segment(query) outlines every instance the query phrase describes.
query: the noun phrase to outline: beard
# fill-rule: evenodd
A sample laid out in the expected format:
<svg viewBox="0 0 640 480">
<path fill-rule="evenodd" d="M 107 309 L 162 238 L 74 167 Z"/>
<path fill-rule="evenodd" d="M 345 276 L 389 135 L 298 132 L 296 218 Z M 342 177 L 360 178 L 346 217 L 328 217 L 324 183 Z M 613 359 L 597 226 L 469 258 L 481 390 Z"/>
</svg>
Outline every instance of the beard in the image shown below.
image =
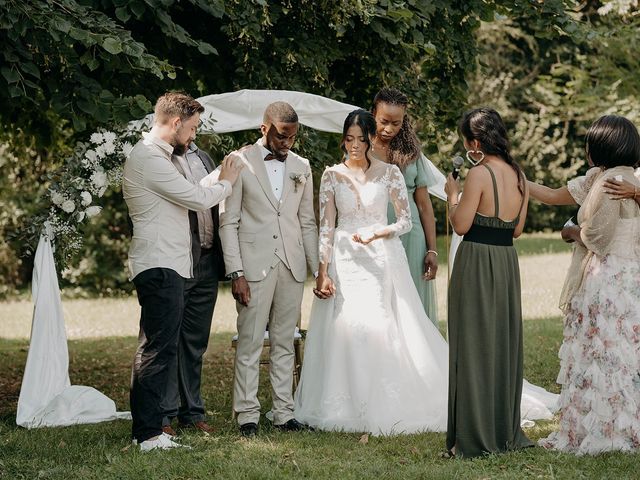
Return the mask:
<svg viewBox="0 0 640 480">
<path fill-rule="evenodd" d="M 271 152 L 277 160 L 285 160 L 288 155 L 289 150 L 288 149 L 284 150 L 278 150 L 274 147 L 267 141 L 266 143 L 265 141 L 265 148 Z"/>
<path fill-rule="evenodd" d="M 178 156 L 182 156 L 186 153 L 187 149 L 188 146 L 183 144 L 177 144 L 174 146 L 173 153 L 173 154 Z"/>
</svg>

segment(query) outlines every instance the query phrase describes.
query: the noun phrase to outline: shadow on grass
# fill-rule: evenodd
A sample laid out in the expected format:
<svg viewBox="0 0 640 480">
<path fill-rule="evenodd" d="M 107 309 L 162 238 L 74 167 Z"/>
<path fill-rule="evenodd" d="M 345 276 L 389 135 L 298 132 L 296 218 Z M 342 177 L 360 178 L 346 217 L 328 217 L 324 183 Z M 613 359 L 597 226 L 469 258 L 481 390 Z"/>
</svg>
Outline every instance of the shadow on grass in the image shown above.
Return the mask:
<svg viewBox="0 0 640 480">
<path fill-rule="evenodd" d="M 207 403 L 207 416 L 217 432 L 212 436 L 184 431 L 180 440 L 194 448 L 187 450 L 141 454 L 129 441 L 130 421 L 119 421 L 93 425 L 25 430 L 15 426 L 15 412 L 28 343 L 24 341 L 0 340 L 0 478 L 17 479 L 37 478 L 60 479 L 166 479 L 257 478 L 274 479 L 300 477 L 307 478 L 391 478 L 634 478 L 638 456 L 617 453 L 593 457 L 577 457 L 545 451 L 539 448 L 467 461 L 449 461 L 438 458 L 444 444 L 444 433 L 434 433 L 389 437 L 371 437 L 364 441 L 360 434 L 329 432 L 284 433 L 275 430 L 265 421 L 261 422 L 259 436 L 252 440 L 242 439 L 230 417 L 233 350 L 230 346 L 231 333 L 212 336 L 205 360 L 203 379 L 203 395 Z M 120 410 L 128 410 L 128 389 L 131 359 L 136 345 L 135 337 L 69 341 L 71 383 L 93 386 L 112 398 Z M 558 369 L 557 351 L 561 341 L 562 326 L 559 318 L 525 321 L 525 376 L 534 383 L 557 392 L 554 382 Z M 541 422 L 526 433 L 534 440 L 547 435 L 555 426 L 553 422 Z M 262 369 L 260 394 L 264 412 L 270 408 L 268 376 Z"/>
</svg>

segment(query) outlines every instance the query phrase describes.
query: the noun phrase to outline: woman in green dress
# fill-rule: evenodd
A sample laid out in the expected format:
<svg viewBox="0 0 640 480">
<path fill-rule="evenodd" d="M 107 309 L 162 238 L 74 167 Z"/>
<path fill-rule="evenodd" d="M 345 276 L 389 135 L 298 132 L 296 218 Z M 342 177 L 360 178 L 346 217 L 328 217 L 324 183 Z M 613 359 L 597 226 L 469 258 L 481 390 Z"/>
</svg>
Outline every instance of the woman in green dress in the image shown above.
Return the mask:
<svg viewBox="0 0 640 480">
<path fill-rule="evenodd" d="M 523 348 L 520 277 L 517 254 L 512 241 L 522 233 L 527 211 L 528 191 L 525 176 L 511 156 L 505 127 L 499 114 L 494 109 L 478 108 L 464 114 L 460 125 L 468 160 L 476 166 L 470 169 L 465 182 L 463 195 L 459 198 L 460 186 L 450 173 L 445 188 L 450 208 L 450 221 L 457 234 L 465 236 L 456 253 L 449 287 L 448 308 L 449 348 L 449 400 L 446 456 L 470 457 L 513 450 L 534 445 L 521 430 L 521 400 L 523 381 Z"/>
<path fill-rule="evenodd" d="M 437 261 L 435 218 L 427 187 L 427 173 L 425 163 L 421 157 L 420 144 L 412 127 L 406 112 L 408 103 L 407 97 L 396 89 L 384 88 L 375 95 L 372 111 L 376 120 L 377 129 L 373 144 L 373 156 L 382 161 L 397 165 L 403 174 L 409 195 L 409 204 L 411 211 L 412 229 L 400 237 L 408 260 L 411 275 L 427 315 L 434 324 L 438 327 L 435 279 L 438 266 Z M 396 221 L 394 210 L 390 204 L 388 212 L 388 219 L 391 224 Z"/>
</svg>

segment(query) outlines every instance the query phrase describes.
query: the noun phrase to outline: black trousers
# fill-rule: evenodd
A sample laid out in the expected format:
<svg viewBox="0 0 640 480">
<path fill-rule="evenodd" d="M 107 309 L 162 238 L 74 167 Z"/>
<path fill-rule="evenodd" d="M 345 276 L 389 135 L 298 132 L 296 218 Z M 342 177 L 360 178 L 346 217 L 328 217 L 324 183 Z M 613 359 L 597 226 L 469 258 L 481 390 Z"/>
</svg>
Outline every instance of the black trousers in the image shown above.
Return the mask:
<svg viewBox="0 0 640 480">
<path fill-rule="evenodd" d="M 133 362 L 130 396 L 132 419 L 132 435 L 139 443 L 162 433 L 162 423 L 163 415 L 161 406 L 170 372 L 170 368 L 176 359 L 179 329 L 184 307 L 184 287 L 185 279 L 173 270 L 164 268 L 152 268 L 142 272 L 133 279 L 141 309 L 139 344 Z"/>
<path fill-rule="evenodd" d="M 176 416 L 181 424 L 188 424 L 205 420 L 205 409 L 201 394 L 201 380 L 203 356 L 207 349 L 215 304 L 218 290 L 218 275 L 215 269 L 211 251 L 203 250 L 198 263 L 194 268 L 194 278 L 185 280 L 184 295 L 184 309 L 178 337 L 178 348 L 177 361 L 171 365 L 165 396 L 161 404 L 163 411 L 163 425 L 169 425 Z"/>
</svg>

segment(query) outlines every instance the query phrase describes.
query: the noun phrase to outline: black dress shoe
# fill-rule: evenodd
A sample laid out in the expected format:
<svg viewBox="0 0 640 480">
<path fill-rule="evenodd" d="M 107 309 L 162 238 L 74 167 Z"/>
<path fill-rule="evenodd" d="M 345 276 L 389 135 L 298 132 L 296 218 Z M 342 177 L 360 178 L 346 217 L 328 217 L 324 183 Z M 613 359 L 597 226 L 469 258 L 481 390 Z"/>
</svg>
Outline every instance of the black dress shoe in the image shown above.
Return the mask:
<svg viewBox="0 0 640 480">
<path fill-rule="evenodd" d="M 299 431 L 310 430 L 309 427 L 299 422 L 294 418 L 292 418 L 283 424 L 279 425 L 273 425 L 277 428 L 283 431 Z"/>
<path fill-rule="evenodd" d="M 258 431 L 258 425 L 255 423 L 248 423 L 240 425 L 240 432 L 243 437 L 255 437 Z"/>
</svg>

